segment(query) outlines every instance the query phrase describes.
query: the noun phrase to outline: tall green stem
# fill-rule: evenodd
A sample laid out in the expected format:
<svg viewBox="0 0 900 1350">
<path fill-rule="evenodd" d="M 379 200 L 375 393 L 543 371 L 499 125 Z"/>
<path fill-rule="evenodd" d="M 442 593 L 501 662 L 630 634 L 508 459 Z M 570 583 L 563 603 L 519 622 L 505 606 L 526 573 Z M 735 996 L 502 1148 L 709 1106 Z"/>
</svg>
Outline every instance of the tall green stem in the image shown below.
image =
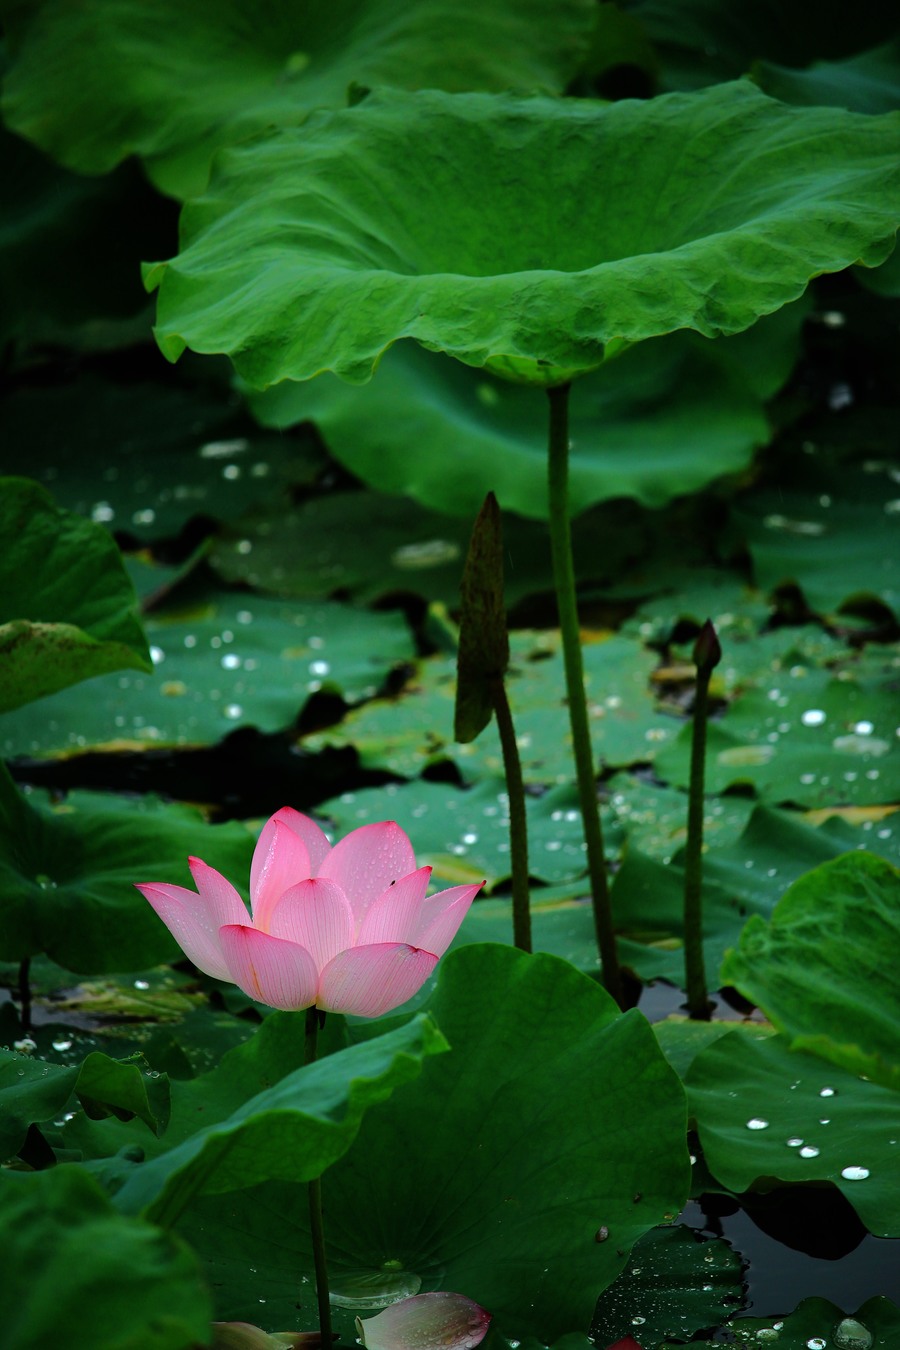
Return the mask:
<svg viewBox="0 0 900 1350">
<path fill-rule="evenodd" d="M 516 947 L 526 952 L 532 952 L 527 828 L 524 785 L 514 727 L 504 682 L 501 675 L 493 682 L 492 699 L 500 737 L 509 804 L 512 887 L 513 940 Z"/>
<path fill-rule="evenodd" d="M 548 454 L 549 522 L 554 577 L 562 641 L 570 720 L 592 895 L 596 937 L 602 963 L 604 985 L 613 998 L 623 1006 L 623 990 L 612 917 L 585 693 L 571 539 L 568 496 L 568 410 L 569 384 L 548 389 L 550 408 Z"/>
<path fill-rule="evenodd" d="M 693 653 L 697 671 L 693 716 L 684 883 L 684 942 L 687 1003 L 691 1016 L 697 1019 L 708 1018 L 710 1010 L 702 944 L 702 863 L 706 738 L 708 710 L 708 692 L 712 671 L 721 659 L 721 650 L 713 625 L 707 620 L 695 645 Z"/>
<path fill-rule="evenodd" d="M 321 1177 L 308 1182 L 309 1215 L 315 1272 L 320 1334 L 323 1350 L 327 1350 L 332 1341 L 331 1310 L 325 1249 Z M 304 1063 L 308 1065 L 315 1062 L 317 1054 L 317 1044 L 320 1013 L 314 1005 L 306 1012 Z"/>
</svg>

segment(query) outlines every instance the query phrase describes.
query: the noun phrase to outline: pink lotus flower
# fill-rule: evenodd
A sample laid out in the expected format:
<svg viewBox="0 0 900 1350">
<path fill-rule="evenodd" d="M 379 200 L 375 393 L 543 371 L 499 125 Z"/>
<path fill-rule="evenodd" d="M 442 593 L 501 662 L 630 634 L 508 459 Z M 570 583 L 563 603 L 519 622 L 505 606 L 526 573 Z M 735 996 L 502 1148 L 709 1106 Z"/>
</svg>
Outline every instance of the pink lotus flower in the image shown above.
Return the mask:
<svg viewBox="0 0 900 1350">
<path fill-rule="evenodd" d="M 238 892 L 222 875 L 196 857 L 188 860 L 197 891 L 165 883 L 137 885 L 192 962 L 207 975 L 237 984 L 250 998 L 282 1010 L 316 1007 L 375 1018 L 405 1002 L 419 990 L 454 937 L 480 885 L 457 886 L 426 898 L 431 867 L 416 868 L 412 846 L 404 831 L 392 821 L 357 828 L 332 847 L 317 823 L 287 806 L 274 814 L 263 828 L 253 855 L 250 876 L 252 919 Z"/>
</svg>

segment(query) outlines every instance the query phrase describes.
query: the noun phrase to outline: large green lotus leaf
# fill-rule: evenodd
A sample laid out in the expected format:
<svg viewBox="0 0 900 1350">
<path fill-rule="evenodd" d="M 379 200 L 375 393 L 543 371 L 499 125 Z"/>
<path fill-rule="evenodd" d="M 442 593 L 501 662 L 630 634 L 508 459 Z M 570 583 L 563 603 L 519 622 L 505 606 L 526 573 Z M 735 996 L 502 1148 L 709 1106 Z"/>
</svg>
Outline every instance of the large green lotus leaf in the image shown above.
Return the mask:
<svg viewBox="0 0 900 1350">
<path fill-rule="evenodd" d="M 872 839 L 863 828 L 849 826 L 836 817 L 817 828 L 789 813 L 758 805 L 739 838 L 719 844 L 713 842 L 703 861 L 703 943 L 707 982 L 713 988 L 732 982 L 728 970 L 720 970 L 726 951 L 737 943 L 750 914 L 768 919 L 789 886 L 810 870 L 852 848 L 877 847 L 893 855 L 897 850 L 890 827 L 880 826 L 878 832 L 889 837 Z M 641 978 L 663 978 L 682 986 L 684 978 L 683 931 L 684 878 L 682 851 L 659 858 L 636 846 L 629 835 L 621 865 L 613 880 L 613 906 L 618 930 L 632 943 L 643 941 L 644 948 L 629 946 L 628 962 Z"/>
<path fill-rule="evenodd" d="M 900 106 L 900 40 L 896 40 L 846 59 L 829 62 L 816 62 L 804 70 L 793 69 L 766 61 L 758 62 L 753 69 L 753 78 L 765 92 L 786 102 L 797 104 L 838 106 L 862 113 L 877 114 L 893 110 Z"/>
<path fill-rule="evenodd" d="M 298 4 L 295 0 L 265 0 L 249 15 L 239 0 L 197 0 L 187 9 L 173 0 L 161 0 L 149 12 L 138 0 L 92 1 L 74 8 L 59 0 L 55 3 L 4 5 L 8 40 L 15 59 L 7 79 L 3 107 L 8 124 L 69 167 L 83 173 L 104 173 L 129 154 L 141 155 L 152 180 L 164 191 L 182 199 L 203 190 L 214 150 L 272 126 L 297 126 L 316 108 L 344 105 L 351 83 L 449 89 L 564 88 L 586 46 L 593 15 L 590 0 L 560 0 L 549 26 L 541 0 L 496 0 L 488 7 L 471 0 L 410 0 L 400 11 L 388 0 L 340 0 L 327 6 Z"/>
<path fill-rule="evenodd" d="M 856 677 L 852 665 L 837 675 L 798 664 L 774 673 L 767 685 L 752 685 L 731 705 L 721 721 L 709 724 L 707 741 L 706 784 L 708 792 L 721 792 L 739 784 L 750 785 L 767 800 L 817 807 L 844 804 L 863 806 L 895 801 L 900 787 L 900 744 L 896 735 L 896 696 L 891 677 Z M 690 728 L 685 727 L 675 742 L 665 748 L 656 761 L 659 777 L 684 788 L 689 780 Z"/>
<path fill-rule="evenodd" d="M 824 0 L 816 9 L 813 23 L 807 0 L 732 0 L 724 7 L 716 0 L 627 0 L 627 9 L 639 19 L 658 50 L 667 86 L 691 89 L 745 74 L 757 59 L 763 58 L 792 67 L 805 67 L 817 59 L 839 60 L 895 35 L 896 15 L 879 0 L 863 0 L 854 11 L 852 27 L 846 24 L 846 9 L 840 0 Z"/>
<path fill-rule="evenodd" d="M 874 464 L 858 470 L 845 466 L 827 481 L 810 482 L 804 491 L 787 488 L 752 495 L 735 516 L 750 549 L 757 584 L 767 592 L 791 581 L 799 586 L 811 610 L 830 615 L 854 599 L 873 596 L 900 613 L 900 567 L 896 546 L 897 494 L 889 463 Z"/>
<path fill-rule="evenodd" d="M 209 1111 L 193 1112 L 194 1131 L 182 1142 L 131 1171 L 114 1198 L 118 1208 L 127 1214 L 141 1211 L 168 1226 L 199 1196 L 228 1194 L 271 1182 L 303 1182 L 318 1177 L 351 1147 L 367 1108 L 383 1102 L 394 1090 L 418 1076 L 427 1057 L 448 1050 L 447 1042 L 430 1017 L 421 1013 L 397 1029 L 287 1073 L 276 1083 L 246 1100 L 226 1119 L 210 1119 Z M 297 1043 L 302 1039 L 301 1018 L 295 1017 Z"/>
<path fill-rule="evenodd" d="M 487 878 L 489 888 L 510 877 L 509 834 L 509 802 L 504 778 L 485 779 L 465 793 L 448 784 L 418 781 L 346 793 L 317 807 L 317 812 L 333 821 L 339 836 L 366 823 L 388 819 L 397 820 L 413 841 L 418 862 L 434 868 L 434 880 L 449 885 Z M 526 800 L 530 876 L 552 885 L 583 875 L 586 866 L 580 808 L 574 787 L 564 786 Z"/>
<path fill-rule="evenodd" d="M 0 935 L 0 957 L 17 962 L 44 952 L 70 971 L 97 973 L 142 970 L 173 957 L 178 950 L 173 938 L 134 887 L 135 882 L 154 881 L 188 884 L 187 856 L 199 856 L 230 878 L 240 888 L 245 888 L 254 838 L 241 824 L 209 826 L 195 808 L 147 799 L 134 800 L 86 792 L 72 794 L 56 808 L 19 794 L 6 773 L 0 776 L 0 890 L 4 897 Z"/>
<path fill-rule="evenodd" d="M 57 507 L 46 491 L 35 482 L 22 478 L 0 478 L 0 712 L 5 712 L 92 677 L 124 668 L 148 671 L 152 668 L 146 640 L 137 616 L 134 591 L 117 548 L 105 530 Z"/>
<path fill-rule="evenodd" d="M 780 1350 L 814 1350 L 836 1347 L 840 1350 L 867 1350 L 871 1346 L 881 1350 L 889 1350 L 900 1337 L 900 1308 L 886 1297 L 875 1296 L 849 1314 L 824 1298 L 814 1297 L 803 1299 L 792 1313 L 785 1316 L 761 1318 L 741 1317 L 728 1327 L 737 1345 L 758 1347 L 774 1341 Z M 706 1350 L 713 1350 L 722 1344 L 720 1340 L 698 1343 Z"/>
<path fill-rule="evenodd" d="M 284 379 L 304 380 L 329 370 L 355 383 L 367 382 L 386 348 L 403 337 L 524 383 L 556 385 L 601 365 L 607 349 L 689 327 L 709 337 L 738 332 L 802 294 L 812 276 L 860 262 L 875 266 L 890 253 L 897 228 L 896 186 L 900 117 L 872 118 L 830 109 L 795 109 L 771 100 L 740 81 L 693 95 L 611 103 L 475 94 L 381 92 L 346 110 L 317 114 L 300 130 L 271 135 L 222 154 L 208 195 L 184 208 L 180 256 L 147 269 L 147 286 L 160 288 L 156 340 L 173 361 L 186 348 L 227 353 L 250 385 L 261 388 Z"/>
<path fill-rule="evenodd" d="M 312 749 L 349 744 L 357 747 L 362 763 L 414 778 L 429 764 L 452 758 L 467 782 L 503 775 L 503 760 L 497 728 L 493 723 L 475 742 L 462 745 L 453 742 L 455 663 L 449 658 L 437 656 L 421 663 L 408 687 L 391 700 L 374 700 L 346 717 L 340 725 L 304 739 L 304 745 Z M 618 767 L 651 760 L 678 733 L 679 721 L 656 710 L 648 682 L 657 658 L 634 641 L 615 636 L 584 645 L 583 656 L 594 754 L 602 765 Z M 572 780 L 571 733 L 565 701 L 565 684 L 558 632 L 512 634 L 513 662 L 507 685 L 525 781 L 564 785 Z"/>
<path fill-rule="evenodd" d="M 654 1228 L 634 1245 L 628 1267 L 600 1297 L 591 1324 L 591 1338 L 595 1346 L 610 1346 L 621 1337 L 639 1335 L 643 1346 L 652 1347 L 669 1338 L 684 1339 L 727 1318 L 746 1302 L 742 1279 L 744 1264 L 739 1254 L 723 1239 L 703 1239 L 695 1230 L 682 1225 Z"/>
<path fill-rule="evenodd" d="M 891 1089 L 869 1082 L 806 1053 L 790 1050 L 783 1037 L 753 1038 L 731 1030 L 697 1055 L 687 1075 L 689 1110 L 696 1123 L 706 1164 L 718 1182 L 734 1192 L 771 1189 L 779 1184 L 832 1182 L 848 1199 L 869 1231 L 878 1236 L 900 1236 L 900 1171 L 898 1164 L 897 1095 Z"/>
<path fill-rule="evenodd" d="M 76 380 L 49 388 L 20 388 L 0 405 L 0 432 L 8 462 L 50 487 L 59 505 L 143 540 L 176 535 L 189 518 L 199 515 L 225 521 L 276 495 L 279 488 L 309 483 L 326 458 L 307 436 L 262 436 L 249 419 L 236 413 L 227 393 L 194 388 L 179 381 L 112 382 L 80 371 Z"/>
<path fill-rule="evenodd" d="M 547 517 L 546 409 L 541 391 L 515 386 L 404 341 L 387 352 L 374 382 L 353 387 L 331 374 L 303 384 L 288 380 L 250 398 L 251 409 L 265 426 L 287 427 L 306 420 L 316 423 L 334 456 L 359 477 L 380 490 L 407 494 L 439 511 L 474 517 L 487 491 L 493 491 L 502 507 L 539 520 Z M 747 467 L 754 449 L 768 441 L 769 429 L 760 401 L 746 379 L 724 359 L 728 342 L 714 344 L 693 334 L 676 334 L 635 347 L 574 386 L 570 414 L 569 500 L 573 514 L 598 501 L 632 496 L 651 508 Z M 781 313 L 753 327 L 765 351 L 783 317 Z M 800 317 L 792 305 L 785 312 L 794 334 Z"/>
<path fill-rule="evenodd" d="M 749 587 L 742 576 L 723 568 L 677 566 L 673 558 L 673 565 L 657 578 L 653 594 L 643 599 L 634 612 L 622 625 L 620 632 L 634 634 L 663 649 L 671 642 L 684 621 L 697 632 L 708 617 L 713 622 L 722 643 L 724 660 L 730 656 L 731 643 L 755 637 L 771 617 L 771 609 L 759 592 Z"/>
<path fill-rule="evenodd" d="M 65 755 L 100 746 L 139 748 L 156 745 L 195 745 L 215 742 L 241 724 L 251 724 L 268 733 L 290 727 L 313 692 L 331 687 L 351 703 L 375 694 L 393 665 L 413 655 L 412 638 L 400 612 L 371 613 L 327 602 L 291 603 L 247 595 L 220 593 L 209 598 L 189 614 L 155 613 L 145 622 L 156 674 L 114 676 L 95 681 L 87 690 L 66 691 L 40 704 L 40 712 L 27 708 L 8 721 L 2 744 L 4 754 Z"/>
<path fill-rule="evenodd" d="M 900 959 L 900 870 L 871 853 L 852 852 L 821 865 L 796 880 L 775 909 L 768 924 L 758 915 L 747 923 L 736 949 L 729 953 L 723 965 L 722 977 L 762 1009 L 794 1048 L 809 1050 L 879 1083 L 900 1089 L 900 1000 L 895 975 Z"/>
<path fill-rule="evenodd" d="M 684 1082 L 692 1063 L 699 1053 L 721 1037 L 732 1032 L 736 1034 L 758 1039 L 775 1035 L 774 1030 L 766 1023 L 747 1021 L 738 1022 L 714 1021 L 703 1022 L 688 1018 L 682 1014 L 676 1014 L 653 1024 L 654 1033 L 667 1061 Z"/>
<path fill-rule="evenodd" d="M 651 1227 L 678 1212 L 690 1185 L 683 1100 L 677 1078 L 664 1062 L 647 1023 L 637 1012 L 621 1015 L 599 986 L 556 958 L 481 944 L 450 954 L 442 963 L 431 1010 L 451 1044 L 451 1053 L 426 1061 L 420 1080 L 404 1087 L 364 1120 L 355 1146 L 324 1177 L 331 1287 L 337 1294 L 361 1273 L 380 1274 L 385 1261 L 397 1261 L 429 1288 L 463 1290 L 495 1315 L 495 1328 L 508 1336 L 537 1335 L 545 1342 L 575 1327 L 587 1331 L 597 1294 L 622 1270 L 634 1241 Z M 219 1317 L 257 1317 L 262 1296 L 270 1326 L 301 1327 L 310 1316 L 312 1264 L 302 1190 L 268 1183 L 222 1200 L 204 1199 L 195 1205 L 181 1226 L 205 1259 L 210 1278 L 219 1291 Z M 353 1312 L 340 1309 L 335 1326 L 352 1337 Z M 601 1225 L 609 1229 L 609 1241 L 595 1240 Z"/>
<path fill-rule="evenodd" d="M 857 269 L 856 274 L 864 286 L 880 295 L 894 297 L 900 296 L 900 249 L 896 248 L 890 256 L 881 266 L 874 269 Z"/>
<path fill-rule="evenodd" d="M 459 602 L 459 585 L 472 523 L 427 510 L 409 498 L 368 491 L 349 490 L 315 497 L 287 510 L 279 500 L 251 513 L 220 533 L 209 556 L 215 571 L 227 581 L 284 596 L 350 596 L 359 603 L 411 594 L 455 608 Z M 577 578 L 605 584 L 633 559 L 647 555 L 659 521 L 640 512 L 636 503 L 620 501 L 595 507 L 573 521 L 573 554 Z M 550 549 L 545 525 L 507 513 L 504 518 L 505 592 L 508 607 L 525 597 L 551 591 Z"/>
<path fill-rule="evenodd" d="M 193 1026 L 184 1021 L 170 1029 L 199 1067 L 195 1077 L 171 1082 L 171 1117 L 164 1137 L 154 1139 L 132 1121 L 92 1120 L 76 1112 L 64 1125 L 63 1143 L 68 1149 L 77 1149 L 85 1159 L 97 1161 L 139 1147 L 145 1158 L 153 1159 L 192 1138 L 203 1125 L 228 1120 L 245 1103 L 304 1065 L 303 1019 L 291 1012 L 272 1012 L 256 1028 L 231 1016 L 220 1015 L 221 1025 L 210 1025 L 209 1010 L 195 1012 Z M 152 1057 L 153 1043 L 146 1046 L 147 1059 L 158 1069 L 159 1061 Z M 239 1039 L 228 1033 L 228 1021 Z"/>
<path fill-rule="evenodd" d="M 196 1257 L 174 1234 L 117 1213 L 94 1179 L 77 1166 L 62 1166 L 35 1173 L 0 1172 L 0 1201 L 5 1219 L 0 1232 L 0 1257 L 6 1293 L 3 1311 L 4 1350 L 32 1350 L 38 1346 L 65 1345 L 75 1350 L 185 1350 L 185 1346 L 208 1343 L 211 1299 L 199 1276 Z"/>
<path fill-rule="evenodd" d="M 22 1146 L 29 1128 L 35 1124 L 41 1125 L 64 1112 L 70 1100 L 75 1095 L 93 1118 L 111 1112 L 124 1116 L 137 1115 L 153 1132 L 162 1133 L 169 1117 L 169 1086 L 166 1077 L 146 1078 L 139 1065 L 113 1059 L 100 1052 L 91 1052 L 80 1066 L 62 1067 L 2 1049 L 0 1053 L 0 1158 L 14 1157 Z"/>
<path fill-rule="evenodd" d="M 685 793 L 647 780 L 645 775 L 624 773 L 615 775 L 604 784 L 608 794 L 609 824 L 604 824 L 605 836 L 618 828 L 627 838 L 629 850 L 633 848 L 658 861 L 669 860 L 683 846 L 686 836 L 687 798 Z M 754 809 L 753 800 L 738 796 L 707 796 L 704 805 L 704 838 L 707 845 L 726 846 L 739 838 Z"/>
<path fill-rule="evenodd" d="M 151 190 L 135 167 L 129 166 L 98 182 L 59 168 L 25 141 L 0 126 L 0 173 L 15 196 L 15 209 L 5 212 L 0 238 L 0 289 L 3 295 L 0 336 L 27 344 L 76 341 L 82 347 L 104 346 L 104 337 L 145 341 L 151 318 L 136 262 L 149 251 L 170 247 L 175 224 L 173 207 Z M 12 446 L 4 444 L 5 471 L 12 469 Z M 19 468 L 29 468 L 25 457 Z"/>
</svg>

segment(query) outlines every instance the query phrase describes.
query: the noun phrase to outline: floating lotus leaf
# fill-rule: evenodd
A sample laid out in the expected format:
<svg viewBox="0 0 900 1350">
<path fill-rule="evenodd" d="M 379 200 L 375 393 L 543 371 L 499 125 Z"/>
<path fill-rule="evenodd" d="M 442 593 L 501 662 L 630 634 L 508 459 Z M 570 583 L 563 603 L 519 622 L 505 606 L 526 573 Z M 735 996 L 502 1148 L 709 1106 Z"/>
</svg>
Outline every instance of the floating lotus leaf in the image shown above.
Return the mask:
<svg viewBox="0 0 900 1350">
<path fill-rule="evenodd" d="M 0 407 L 0 441 L 31 476 L 52 486 L 55 500 L 62 506 L 141 540 L 173 536 L 195 515 L 226 521 L 277 495 L 279 490 L 311 482 L 325 461 L 324 451 L 312 444 L 312 437 L 263 435 L 245 415 L 237 414 L 227 391 L 198 387 L 170 379 L 125 381 L 98 378 L 79 368 L 69 381 L 52 386 L 26 386 L 11 392 Z"/>
<path fill-rule="evenodd" d="M 875 267 L 889 254 L 897 226 L 900 117 L 871 118 L 834 109 L 792 108 L 768 99 L 750 84 L 739 82 L 693 94 L 611 104 L 507 95 L 381 92 L 346 110 L 317 113 L 300 129 L 279 131 L 221 154 L 208 196 L 187 205 L 182 218 L 183 251 L 172 261 L 147 267 L 147 287 L 160 288 L 157 340 L 172 361 L 185 349 L 227 353 L 250 385 L 261 388 L 284 379 L 306 380 L 329 369 L 354 384 L 368 381 L 387 346 L 406 338 L 520 382 L 555 386 L 595 368 L 625 344 L 690 327 L 708 336 L 736 333 L 802 294 L 811 277 L 859 262 Z"/>
<path fill-rule="evenodd" d="M 706 1165 L 720 1184 L 737 1193 L 753 1188 L 765 1192 L 786 1184 L 831 1182 L 842 1192 L 869 1230 L 878 1237 L 900 1236 L 900 1174 L 896 1166 L 897 1094 L 889 1088 L 862 1079 L 811 1054 L 792 1050 L 781 1035 L 759 1039 L 731 1030 L 698 1053 L 686 1075 L 690 1114 L 696 1121 Z"/>
<path fill-rule="evenodd" d="M 745 1300 L 741 1279 L 743 1267 L 741 1256 L 724 1239 L 704 1239 L 696 1231 L 684 1225 L 657 1227 L 641 1238 L 632 1250 L 629 1266 L 600 1297 L 591 1326 L 591 1338 L 595 1346 L 609 1346 L 622 1336 L 633 1336 L 637 1329 L 642 1343 L 650 1347 L 677 1337 L 679 1341 L 732 1315 Z"/>
<path fill-rule="evenodd" d="M 371 613 L 328 602 L 290 604 L 264 597 L 221 592 L 209 594 L 189 613 L 154 614 L 146 623 L 154 665 L 153 674 L 115 674 L 60 693 L 7 719 L 0 737 L 0 753 L 40 756 L 78 753 L 100 746 L 137 749 L 166 745 L 213 744 L 242 724 L 252 724 L 267 734 L 291 726 L 312 694 L 325 687 L 341 694 L 349 704 L 376 694 L 393 665 L 410 659 L 413 642 L 400 612 Z"/>
<path fill-rule="evenodd" d="M 344 105 L 350 84 L 386 84 L 454 90 L 532 87 L 561 90 L 574 72 L 586 46 L 594 11 L 592 0 L 557 0 L 549 25 L 543 0 L 409 0 L 400 7 L 391 0 L 334 0 L 329 4 L 301 4 L 294 0 L 261 0 L 250 9 L 240 0 L 156 0 L 150 8 L 140 0 L 89 0 L 76 6 L 57 0 L 2 6 L 14 62 L 4 90 L 4 112 L 10 126 L 79 173 L 104 173 L 131 153 L 144 158 L 151 179 L 171 196 L 187 197 L 203 189 L 213 151 L 274 125 L 296 126 L 315 108 Z"/>
</svg>

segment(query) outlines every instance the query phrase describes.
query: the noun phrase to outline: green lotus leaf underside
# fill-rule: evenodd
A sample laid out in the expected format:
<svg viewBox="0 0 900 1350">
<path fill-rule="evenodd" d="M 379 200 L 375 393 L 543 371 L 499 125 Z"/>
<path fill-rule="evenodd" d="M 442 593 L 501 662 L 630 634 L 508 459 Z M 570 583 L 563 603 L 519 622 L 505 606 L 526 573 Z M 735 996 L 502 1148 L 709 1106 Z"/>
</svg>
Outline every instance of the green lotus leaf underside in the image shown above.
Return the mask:
<svg viewBox="0 0 900 1350">
<path fill-rule="evenodd" d="M 295 0 L 260 0 L 250 8 L 240 0 L 154 0 L 88 0 L 73 7 L 68 0 L 3 6 L 13 63 L 4 92 L 4 113 L 9 126 L 79 173 L 105 173 L 130 154 L 140 155 L 154 184 L 181 199 L 203 190 L 214 151 L 272 126 L 299 126 L 314 108 L 344 106 L 349 86 L 385 84 L 453 90 L 527 88 L 561 91 L 575 72 L 586 47 L 596 9 L 591 0 L 556 0 L 549 26 L 543 0 L 406 0 L 333 0 L 328 4 L 297 4 Z"/>
<path fill-rule="evenodd" d="M 228 354 L 248 384 L 259 389 L 284 379 L 306 380 L 329 369 L 352 383 L 366 383 L 388 346 L 406 338 L 519 382 L 553 386 L 595 368 L 628 344 L 685 327 L 713 336 L 738 332 L 802 294 L 810 278 L 857 263 L 876 267 L 892 250 L 898 219 L 900 115 L 868 117 L 836 109 L 787 107 L 766 97 L 747 81 L 690 94 L 613 104 L 509 95 L 381 91 L 344 110 L 314 114 L 302 128 L 277 131 L 220 154 L 207 195 L 188 204 L 182 215 L 182 252 L 171 261 L 146 267 L 145 285 L 160 290 L 156 336 L 165 355 L 174 361 L 184 349 Z"/>
</svg>

